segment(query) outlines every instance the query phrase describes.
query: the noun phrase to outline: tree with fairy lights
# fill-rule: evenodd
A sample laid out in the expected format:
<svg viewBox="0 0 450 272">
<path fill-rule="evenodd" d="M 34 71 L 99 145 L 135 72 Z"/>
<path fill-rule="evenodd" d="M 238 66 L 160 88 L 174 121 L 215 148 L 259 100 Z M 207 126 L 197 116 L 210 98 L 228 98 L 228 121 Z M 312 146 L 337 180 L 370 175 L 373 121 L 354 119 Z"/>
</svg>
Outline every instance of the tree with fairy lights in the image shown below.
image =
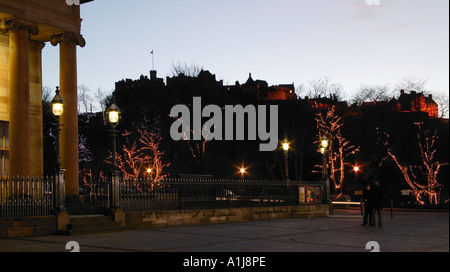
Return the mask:
<svg viewBox="0 0 450 272">
<path fill-rule="evenodd" d="M 413 195 L 418 203 L 422 205 L 426 204 L 426 199 L 429 204 L 437 204 L 441 203 L 440 196 L 442 185 L 438 183 L 437 177 L 442 166 L 449 164 L 440 162 L 436 159 L 437 146 L 436 148 L 437 135 L 437 131 L 431 132 L 428 130 L 423 131 L 422 127 L 423 123 L 414 123 L 418 128 L 417 136 L 418 146 L 418 150 L 420 154 L 420 160 L 421 164 L 417 165 L 407 165 L 394 151 L 390 141 L 390 135 L 385 132 L 379 133 L 383 144 L 387 152 L 387 156 L 381 161 L 380 166 L 388 159 L 392 159 L 401 172 L 405 180 L 410 187 Z"/>
<path fill-rule="evenodd" d="M 342 135 L 341 131 L 343 124 L 342 117 L 337 115 L 335 106 L 331 106 L 323 112 L 320 111 L 316 102 L 313 107 L 316 111 L 316 115 L 315 119 L 319 133 L 318 138 L 317 136 L 318 142 L 324 135 L 328 137 L 327 166 L 329 169 L 330 178 L 334 186 L 336 193 L 342 193 L 343 186 L 345 179 L 345 167 L 350 164 L 347 160 L 351 155 L 355 155 L 360 149 L 351 144 L 349 140 Z"/>
<path fill-rule="evenodd" d="M 153 121 L 156 123 L 149 125 L 143 123 L 140 127 L 136 129 L 134 133 L 130 132 L 126 132 L 122 135 L 125 140 L 125 144 L 122 146 L 121 151 L 116 154 L 117 166 L 125 180 L 130 180 L 145 179 L 153 183 L 158 183 L 168 175 L 163 172 L 171 164 L 164 162 L 164 158 L 165 152 L 160 149 L 161 133 L 156 125 L 157 121 Z M 106 161 L 110 163 L 110 158 Z"/>
</svg>

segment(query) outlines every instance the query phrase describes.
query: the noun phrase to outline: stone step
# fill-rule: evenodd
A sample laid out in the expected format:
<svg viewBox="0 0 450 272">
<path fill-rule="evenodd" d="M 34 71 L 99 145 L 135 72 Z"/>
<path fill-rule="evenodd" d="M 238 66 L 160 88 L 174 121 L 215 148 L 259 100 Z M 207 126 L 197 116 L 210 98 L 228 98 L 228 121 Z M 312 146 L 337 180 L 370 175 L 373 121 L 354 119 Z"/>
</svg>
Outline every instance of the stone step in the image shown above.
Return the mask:
<svg viewBox="0 0 450 272">
<path fill-rule="evenodd" d="M 120 222 L 114 222 L 110 221 L 112 222 L 99 222 L 81 223 L 72 223 L 68 225 L 68 229 L 73 230 L 93 229 L 102 229 L 111 228 L 122 227 L 122 223 Z"/>
<path fill-rule="evenodd" d="M 126 231 L 135 229 L 134 227 L 130 227 L 124 226 L 122 222 L 113 222 L 111 216 L 70 216 L 71 222 L 67 227 L 67 231 L 61 232 L 61 234 L 70 235 L 76 235 L 109 232 Z"/>
<path fill-rule="evenodd" d="M 80 224 L 89 223 L 96 222 L 94 223 L 101 222 L 112 222 L 112 220 L 111 216 L 97 215 L 83 215 L 75 216 L 71 215 L 70 217 L 72 225 L 73 224 Z"/>
</svg>

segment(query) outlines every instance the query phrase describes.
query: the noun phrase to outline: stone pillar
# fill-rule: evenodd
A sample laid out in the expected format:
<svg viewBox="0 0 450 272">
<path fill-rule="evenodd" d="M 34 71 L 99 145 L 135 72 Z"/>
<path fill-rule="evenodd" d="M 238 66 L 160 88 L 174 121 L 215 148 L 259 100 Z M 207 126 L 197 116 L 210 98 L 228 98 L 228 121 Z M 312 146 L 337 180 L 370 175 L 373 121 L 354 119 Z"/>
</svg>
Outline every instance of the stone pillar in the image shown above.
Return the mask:
<svg viewBox="0 0 450 272">
<path fill-rule="evenodd" d="M 31 164 L 30 168 L 32 176 L 39 177 L 43 177 L 44 173 L 44 167 L 43 156 L 44 152 L 43 143 L 43 115 L 42 92 L 42 50 L 46 43 L 31 41 L 30 46 L 29 65 L 30 63 L 30 125 L 31 151 L 30 149 L 31 157 Z"/>
<path fill-rule="evenodd" d="M 125 214 L 121 208 L 120 207 L 120 201 L 119 184 L 120 180 L 118 171 L 114 170 L 115 171 L 112 171 L 111 196 L 111 200 L 110 207 L 109 211 L 113 221 L 116 222 L 120 222 L 123 226 L 125 223 Z"/>
<path fill-rule="evenodd" d="M 31 174 L 30 141 L 30 95 L 29 72 L 29 38 L 30 34 L 37 35 L 39 31 L 37 26 L 21 20 L 15 19 L 10 21 L 2 22 L 0 26 L 0 31 L 4 33 L 9 32 L 10 42 L 9 72 L 10 110 L 10 157 L 9 174 L 12 176 L 18 175 L 23 176 L 28 176 Z"/>
<path fill-rule="evenodd" d="M 64 112 L 61 119 L 62 128 L 60 141 L 61 145 L 61 166 L 65 171 L 66 182 L 65 186 L 66 194 L 67 208 L 68 210 L 72 201 L 79 202 L 79 165 L 78 142 L 78 110 L 77 83 L 77 61 L 76 46 L 85 47 L 85 40 L 81 35 L 72 33 L 65 33 L 51 38 L 51 44 L 55 46 L 59 43 L 60 49 L 60 87 L 61 95 L 65 103 L 64 108 Z"/>
</svg>

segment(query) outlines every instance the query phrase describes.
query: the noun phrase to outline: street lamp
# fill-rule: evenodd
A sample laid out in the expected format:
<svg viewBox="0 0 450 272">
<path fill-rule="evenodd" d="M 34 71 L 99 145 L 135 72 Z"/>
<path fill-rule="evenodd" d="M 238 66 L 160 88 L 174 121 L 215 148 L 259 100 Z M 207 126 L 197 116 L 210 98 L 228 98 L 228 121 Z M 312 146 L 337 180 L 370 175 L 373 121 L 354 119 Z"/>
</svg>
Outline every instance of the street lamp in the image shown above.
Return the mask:
<svg viewBox="0 0 450 272">
<path fill-rule="evenodd" d="M 285 174 L 286 180 L 288 183 L 289 179 L 288 162 L 289 143 L 287 140 L 286 140 L 285 140 L 282 146 L 284 151 L 285 165 Z"/>
<path fill-rule="evenodd" d="M 356 165 L 355 164 L 353 168 L 354 174 L 354 184 L 356 189 L 359 185 L 359 172 L 361 172 L 361 170 L 360 166 Z"/>
<path fill-rule="evenodd" d="M 329 143 L 328 137 L 325 135 L 323 135 L 321 141 L 321 147 L 325 149 L 328 147 Z"/>
<path fill-rule="evenodd" d="M 106 111 L 107 117 L 110 124 L 112 128 L 110 131 L 112 132 L 113 144 L 112 149 L 113 147 L 113 171 L 117 171 L 116 156 L 116 132 L 117 134 L 116 128 L 119 122 L 121 113 L 119 109 L 115 103 L 112 103 Z"/>
<path fill-rule="evenodd" d="M 147 168 L 146 173 L 147 171 L 147 176 L 150 180 L 152 177 L 151 178 L 152 169 L 153 168 Z"/>
<path fill-rule="evenodd" d="M 241 167 L 240 170 L 241 177 L 241 181 L 245 180 L 244 179 L 244 176 L 246 172 L 246 169 L 243 167 Z"/>
<path fill-rule="evenodd" d="M 114 211 L 120 208 L 119 197 L 119 174 L 117 170 L 116 155 L 116 136 L 117 131 L 116 128 L 119 122 L 121 113 L 119 109 L 115 103 L 112 103 L 106 111 L 108 121 L 112 127 L 111 131 L 111 135 L 113 140 L 112 147 L 113 151 L 112 154 L 113 158 L 112 181 L 112 190 L 111 207 Z"/>
<path fill-rule="evenodd" d="M 57 124 L 56 122 L 57 127 L 56 132 L 56 145 L 57 165 L 55 170 L 56 174 L 56 188 L 57 190 L 55 202 L 56 202 L 56 209 L 57 213 L 65 211 L 64 203 L 65 201 L 64 196 L 65 198 L 64 177 L 64 170 L 61 169 L 60 143 L 60 130 L 61 132 L 60 118 L 64 111 L 64 102 L 60 94 L 59 87 L 56 87 L 56 94 L 51 102 L 52 112 L 56 118 Z"/>
<path fill-rule="evenodd" d="M 330 201 L 329 202 L 330 190 L 329 179 L 327 173 L 328 172 L 327 165 L 327 153 L 329 145 L 329 140 L 327 136 L 323 135 L 321 139 L 320 144 L 321 146 L 320 151 L 322 154 L 323 161 L 322 172 L 322 177 L 324 189 L 323 194 L 323 202 L 328 204 Z"/>
<path fill-rule="evenodd" d="M 61 167 L 60 146 L 60 137 L 59 137 L 61 129 L 60 128 L 60 118 L 62 115 L 64 111 L 64 102 L 60 94 L 60 92 L 59 87 L 56 87 L 56 94 L 52 100 L 51 102 L 52 110 L 53 115 L 55 116 L 57 121 L 56 140 L 57 165 L 57 169 L 56 170 L 58 174 L 59 172 Z"/>
<path fill-rule="evenodd" d="M 286 152 L 288 152 L 289 148 L 289 144 L 290 143 L 287 142 L 283 143 L 283 150 Z"/>
</svg>

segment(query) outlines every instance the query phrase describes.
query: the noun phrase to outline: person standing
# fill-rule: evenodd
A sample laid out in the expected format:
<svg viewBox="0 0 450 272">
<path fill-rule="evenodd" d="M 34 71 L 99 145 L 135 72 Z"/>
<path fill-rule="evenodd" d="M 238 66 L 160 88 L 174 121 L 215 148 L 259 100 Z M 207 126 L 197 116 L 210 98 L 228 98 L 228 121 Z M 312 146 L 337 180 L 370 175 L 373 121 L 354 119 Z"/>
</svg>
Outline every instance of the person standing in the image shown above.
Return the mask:
<svg viewBox="0 0 450 272">
<path fill-rule="evenodd" d="M 363 196 L 364 212 L 363 223 L 360 225 L 363 226 L 372 225 L 372 208 L 371 208 L 369 200 L 370 200 L 370 183 L 367 183 L 363 191 Z"/>
<path fill-rule="evenodd" d="M 371 209 L 372 218 L 372 222 L 371 226 L 376 227 L 377 220 L 375 219 L 378 217 L 378 225 L 381 229 L 382 227 L 382 192 L 381 190 L 379 181 L 374 181 L 373 185 L 371 189 L 371 194 L 370 200 L 371 204 L 370 204 L 372 211 Z M 376 217 L 375 213 L 377 213 L 377 217 Z"/>
</svg>

